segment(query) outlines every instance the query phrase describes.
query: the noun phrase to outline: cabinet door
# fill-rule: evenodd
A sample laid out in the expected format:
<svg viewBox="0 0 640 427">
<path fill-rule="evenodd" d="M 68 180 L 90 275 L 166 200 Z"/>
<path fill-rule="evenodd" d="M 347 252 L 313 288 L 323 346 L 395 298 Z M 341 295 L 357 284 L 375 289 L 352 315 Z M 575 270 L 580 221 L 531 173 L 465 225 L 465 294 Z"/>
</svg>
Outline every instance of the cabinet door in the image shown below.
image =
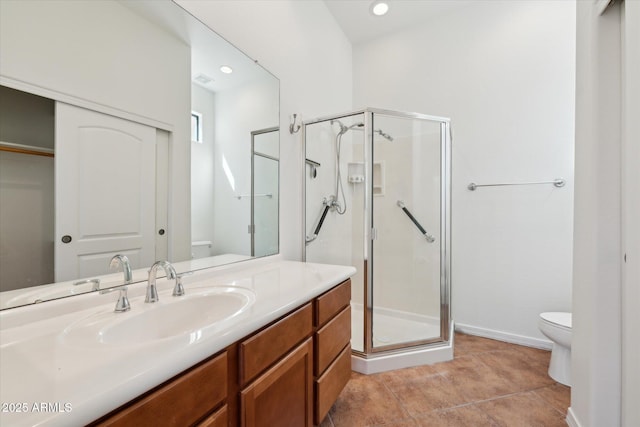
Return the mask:
<svg viewBox="0 0 640 427">
<path fill-rule="evenodd" d="M 228 409 L 226 404 L 224 406 L 202 421 L 196 427 L 227 427 L 228 423 Z"/>
<path fill-rule="evenodd" d="M 313 400 L 312 391 L 313 349 L 311 337 L 293 350 L 274 366 L 258 378 L 249 386 L 241 392 L 241 427 L 300 427 L 312 425 Z"/>
</svg>

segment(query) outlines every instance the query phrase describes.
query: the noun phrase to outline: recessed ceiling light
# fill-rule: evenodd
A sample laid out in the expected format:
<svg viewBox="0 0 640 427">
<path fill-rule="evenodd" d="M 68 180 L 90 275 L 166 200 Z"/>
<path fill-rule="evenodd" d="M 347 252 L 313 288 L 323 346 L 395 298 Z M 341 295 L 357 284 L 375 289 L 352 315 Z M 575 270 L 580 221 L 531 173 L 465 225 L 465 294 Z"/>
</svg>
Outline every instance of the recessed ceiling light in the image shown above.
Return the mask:
<svg viewBox="0 0 640 427">
<path fill-rule="evenodd" d="M 371 13 L 372 13 L 377 16 L 381 16 L 386 14 L 389 10 L 389 6 L 386 2 L 382 1 L 374 1 L 371 6 L 370 9 Z"/>
<path fill-rule="evenodd" d="M 224 65 L 220 67 L 220 71 L 227 74 L 231 74 L 233 71 L 233 70 L 230 66 Z"/>
</svg>

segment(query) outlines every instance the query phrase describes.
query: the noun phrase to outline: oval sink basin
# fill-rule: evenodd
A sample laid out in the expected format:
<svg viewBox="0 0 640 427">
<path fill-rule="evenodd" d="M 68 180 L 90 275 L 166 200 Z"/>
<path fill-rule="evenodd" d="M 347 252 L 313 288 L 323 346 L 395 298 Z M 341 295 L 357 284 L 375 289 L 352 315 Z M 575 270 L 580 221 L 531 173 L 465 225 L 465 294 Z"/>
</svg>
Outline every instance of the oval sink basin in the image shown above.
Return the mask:
<svg viewBox="0 0 640 427">
<path fill-rule="evenodd" d="M 255 299 L 255 295 L 251 290 L 240 288 L 221 287 L 196 290 L 190 294 L 180 297 L 165 296 L 159 302 L 147 304 L 141 301 L 131 301 L 132 310 L 126 313 L 102 312 L 88 317 L 69 326 L 63 333 L 63 339 L 67 342 L 82 345 L 99 343 L 117 345 L 133 345 L 187 335 L 228 320 L 243 312 Z"/>
</svg>

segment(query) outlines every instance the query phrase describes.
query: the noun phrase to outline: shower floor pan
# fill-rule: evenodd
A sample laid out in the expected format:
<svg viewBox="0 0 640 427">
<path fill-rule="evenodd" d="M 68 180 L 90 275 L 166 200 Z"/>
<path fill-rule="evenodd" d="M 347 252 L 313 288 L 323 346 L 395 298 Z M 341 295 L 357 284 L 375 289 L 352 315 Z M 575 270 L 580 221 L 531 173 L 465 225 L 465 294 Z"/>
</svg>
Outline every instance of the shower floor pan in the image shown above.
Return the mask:
<svg viewBox="0 0 640 427">
<path fill-rule="evenodd" d="M 374 347 L 403 344 L 441 336 L 439 319 L 388 309 L 375 309 L 373 327 L 373 343 Z M 352 355 L 352 369 L 363 374 L 370 374 L 409 367 L 436 363 L 453 359 L 453 343 L 430 344 L 417 347 L 408 347 L 390 352 L 376 353 L 366 356 Z M 362 305 L 352 303 L 352 350 L 362 351 L 363 335 L 363 318 Z M 453 321 L 452 323 L 449 337 L 453 335 Z"/>
</svg>

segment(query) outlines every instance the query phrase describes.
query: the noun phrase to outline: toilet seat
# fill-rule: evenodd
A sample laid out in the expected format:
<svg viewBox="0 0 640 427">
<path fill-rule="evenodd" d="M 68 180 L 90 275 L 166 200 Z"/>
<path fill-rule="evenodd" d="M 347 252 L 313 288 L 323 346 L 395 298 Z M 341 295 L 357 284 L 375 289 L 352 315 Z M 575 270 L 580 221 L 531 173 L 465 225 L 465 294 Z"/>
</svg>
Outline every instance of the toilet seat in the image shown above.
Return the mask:
<svg viewBox="0 0 640 427">
<path fill-rule="evenodd" d="M 572 314 L 567 312 L 546 312 L 540 314 L 540 318 L 544 321 L 556 327 L 569 330 L 570 331 L 572 327 Z"/>
</svg>

